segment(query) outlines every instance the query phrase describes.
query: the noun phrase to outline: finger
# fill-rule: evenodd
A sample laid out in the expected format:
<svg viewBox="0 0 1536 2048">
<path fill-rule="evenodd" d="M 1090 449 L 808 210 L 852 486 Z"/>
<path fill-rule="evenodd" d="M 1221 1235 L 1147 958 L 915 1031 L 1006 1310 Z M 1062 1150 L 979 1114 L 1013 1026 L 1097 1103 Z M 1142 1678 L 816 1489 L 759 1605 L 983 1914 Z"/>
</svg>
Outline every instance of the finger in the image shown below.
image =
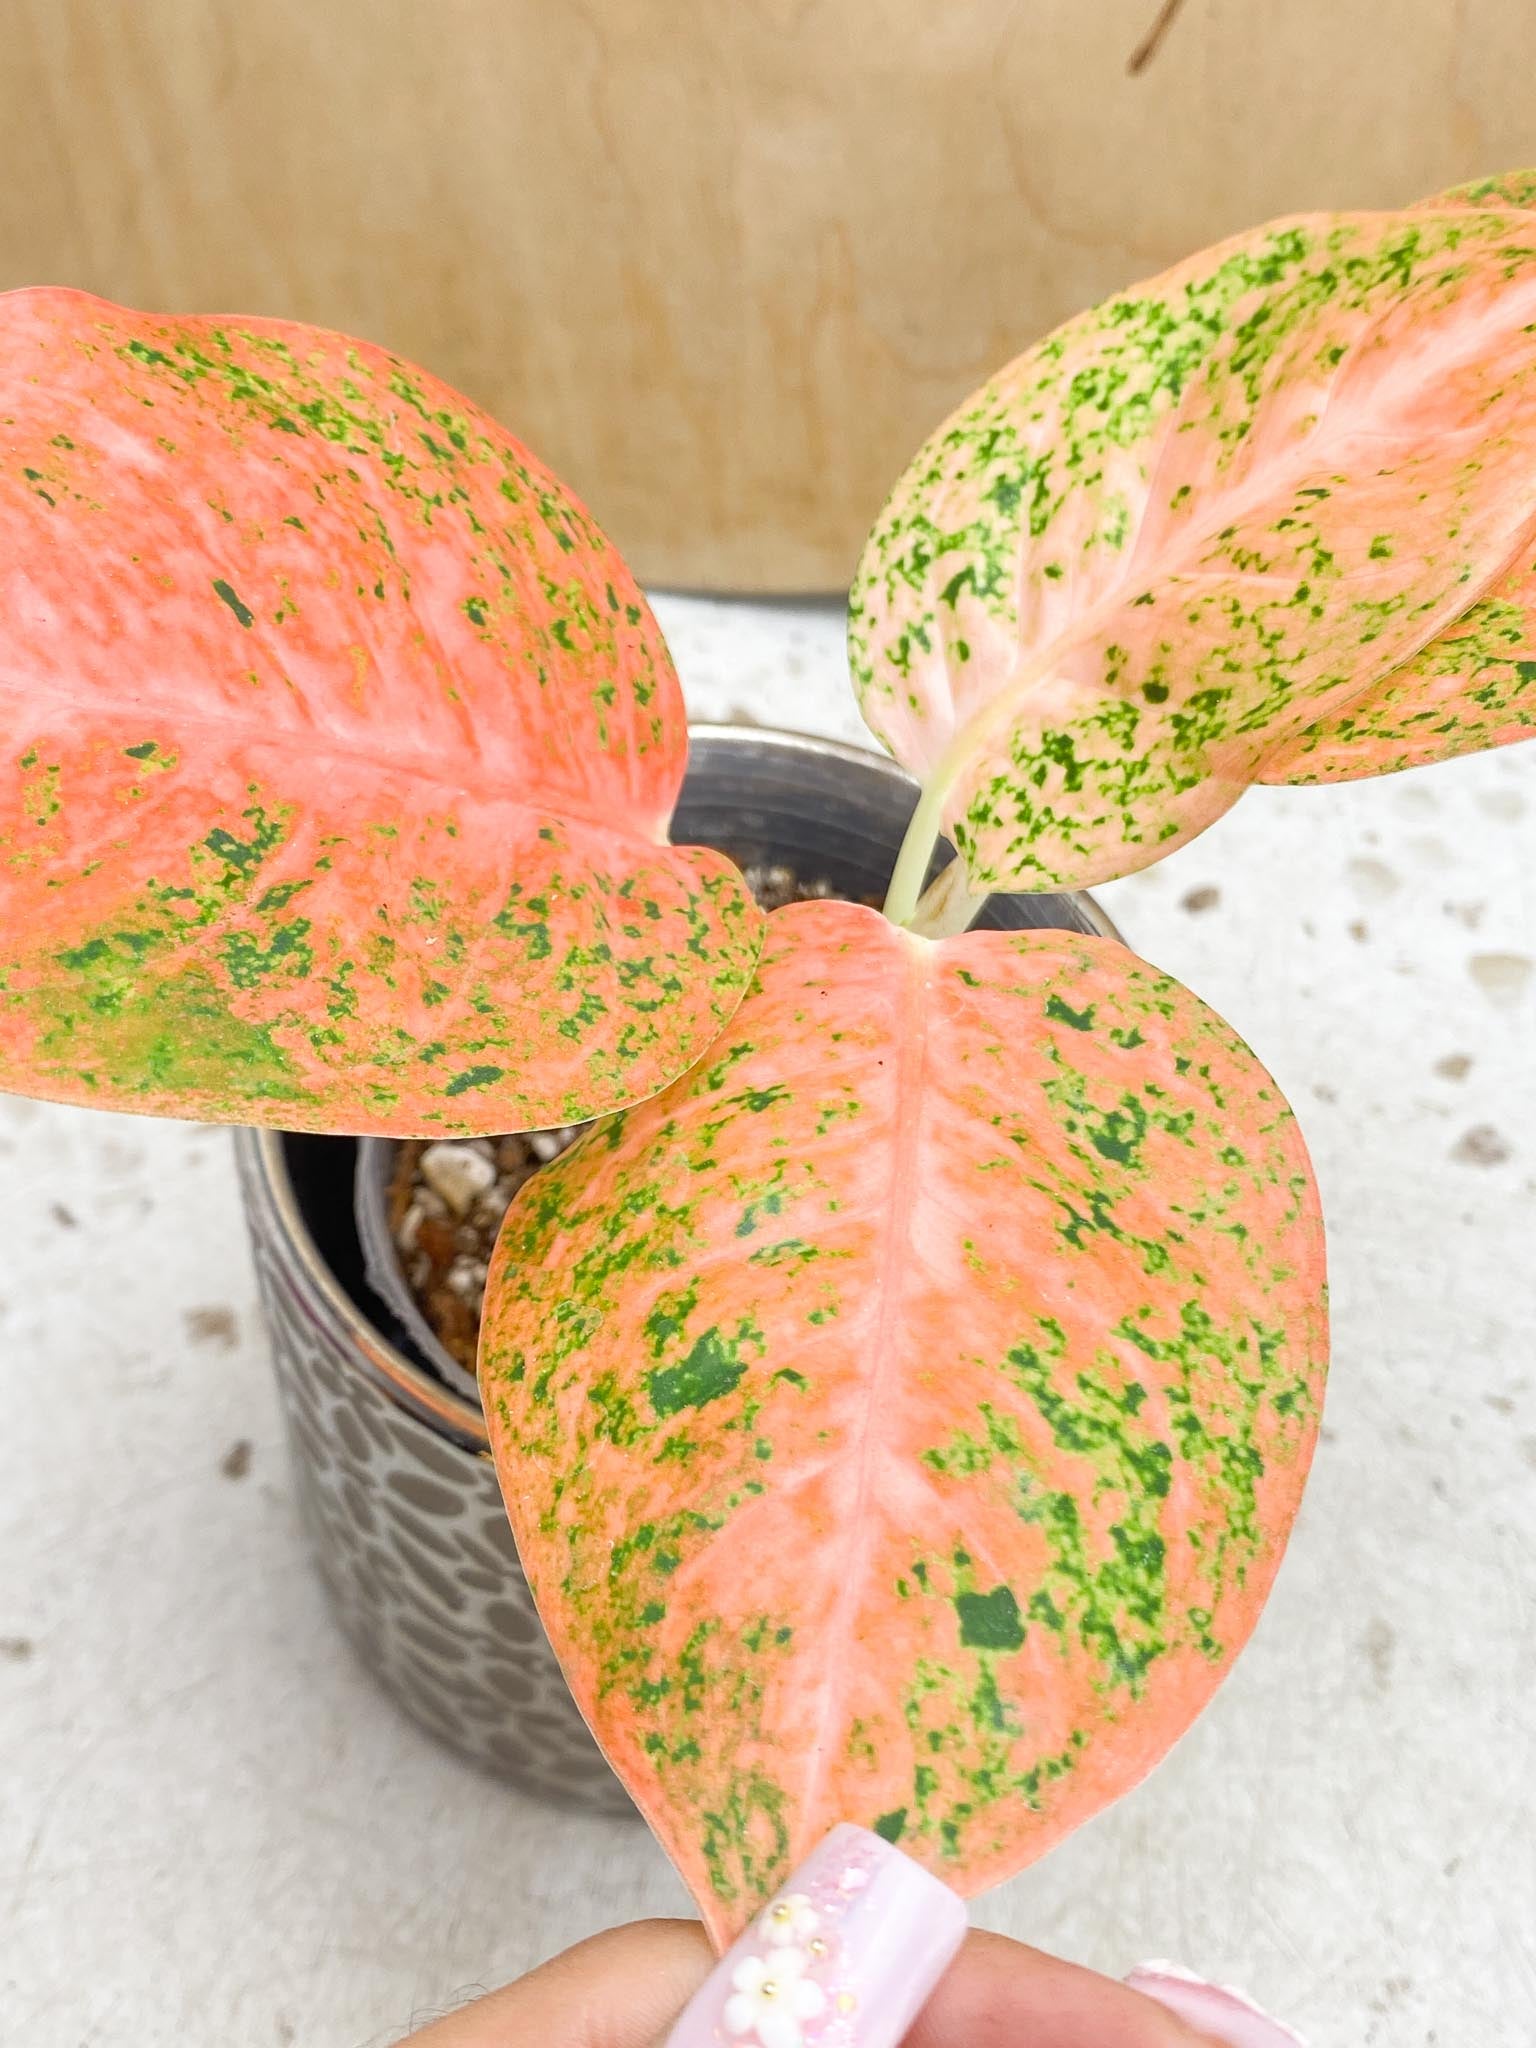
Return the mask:
<svg viewBox="0 0 1536 2048">
<path fill-rule="evenodd" d="M 1148 1963 L 1131 1972 L 1126 1982 L 1184 2018 L 1201 2038 L 1225 2048 L 1304 2048 L 1300 2038 L 1292 2029 L 1262 2012 L 1246 1996 L 1230 1988 L 1215 1986 L 1170 1963 Z"/>
<path fill-rule="evenodd" d="M 1059 1960 L 1010 1939 L 980 1932 L 971 1934 L 952 1967 L 936 1989 L 908 2041 L 907 2048 L 1018 2048 L 1026 2040 L 1030 2048 L 1208 2048 L 1208 2041 L 1148 1997 L 1089 1970 Z"/>
<path fill-rule="evenodd" d="M 942 1888 L 925 1878 L 894 1921 L 882 1917 L 849 1948 L 851 1961 L 864 1948 L 863 1971 L 843 1979 L 860 1993 L 842 2003 L 888 2044 L 903 2034 L 906 2048 L 1014 2048 L 1023 2031 L 1034 2048 L 1282 2048 L 1299 2038 L 1239 1997 L 1163 1965 L 1146 1967 L 1123 1985 L 1004 1937 L 971 1933 L 907 2033 L 899 2012 L 914 2013 L 911 1977 L 918 1951 L 928 1944 L 931 1984 L 948 1949 L 913 1909 L 929 1906 Z M 414 2048 L 509 2048 L 524 2041 L 540 2048 L 657 2048 L 673 2039 L 673 2024 L 688 2007 L 679 2035 L 717 2040 L 722 2019 L 740 2034 L 728 2007 L 743 1985 L 738 1966 L 757 1936 L 751 1931 L 712 1972 L 708 1942 L 695 1924 L 657 1921 L 628 1926 L 580 1945 L 513 1985 L 412 2037 Z M 816 1951 L 822 1933 L 808 1896 L 790 1898 L 784 1931 L 769 1930 L 757 1977 L 770 1976 L 802 1934 Z M 781 1989 L 792 1991 L 801 1973 L 797 1966 Z M 903 1902 L 887 1888 L 879 1893 L 883 1903 Z"/>
<path fill-rule="evenodd" d="M 707 1938 L 696 1922 L 654 1921 L 629 1925 L 582 1943 L 509 1986 L 412 2036 L 407 2048 L 654 2048 L 710 1970 L 712 1958 Z"/>
<path fill-rule="evenodd" d="M 409 2048 L 631 2048 L 655 2048 L 710 1970 L 711 1953 L 700 1929 L 691 1923 L 657 1921 L 626 1927 L 585 1942 L 514 1984 L 411 2037 Z M 1015 2048 L 1027 2030 L 1030 2048 L 1201 2048 L 1212 2037 L 1197 2033 L 1137 1991 L 1003 1937 L 973 1932 L 908 2038 L 908 2048 Z"/>
</svg>

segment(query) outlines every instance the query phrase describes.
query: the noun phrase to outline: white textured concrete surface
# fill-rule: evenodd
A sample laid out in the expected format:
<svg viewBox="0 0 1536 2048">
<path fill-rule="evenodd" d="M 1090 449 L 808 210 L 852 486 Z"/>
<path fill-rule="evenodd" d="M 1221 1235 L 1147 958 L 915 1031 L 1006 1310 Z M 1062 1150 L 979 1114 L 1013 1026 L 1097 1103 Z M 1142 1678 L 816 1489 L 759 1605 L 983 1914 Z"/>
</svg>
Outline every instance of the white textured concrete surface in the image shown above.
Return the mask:
<svg viewBox="0 0 1536 2048">
<path fill-rule="evenodd" d="M 1303 1117 L 1331 1223 L 1336 1349 L 1329 1417 L 1310 1495 L 1276 1595 L 1251 1650 L 1202 1722 L 1145 1787 L 979 1908 L 981 1920 L 1112 1971 L 1161 1953 L 1245 1985 L 1326 2048 L 1529 2048 L 1536 2039 L 1536 894 L 1536 746 L 1348 790 L 1255 794 L 1205 839 L 1104 896 L 1131 941 L 1222 1009 L 1270 1064 Z M 376 1694 L 330 1626 L 297 1524 L 224 1134 L 0 1101 L 0 2039 L 34 2048 L 376 2048 L 473 1987 L 503 1980 L 581 1934 L 641 1913 L 686 1909 L 678 1885 L 638 1825 L 563 1817 L 486 1782 L 433 1746 Z M 671 600 L 661 606 L 697 716 L 736 716 L 858 738 L 833 611 Z"/>
</svg>

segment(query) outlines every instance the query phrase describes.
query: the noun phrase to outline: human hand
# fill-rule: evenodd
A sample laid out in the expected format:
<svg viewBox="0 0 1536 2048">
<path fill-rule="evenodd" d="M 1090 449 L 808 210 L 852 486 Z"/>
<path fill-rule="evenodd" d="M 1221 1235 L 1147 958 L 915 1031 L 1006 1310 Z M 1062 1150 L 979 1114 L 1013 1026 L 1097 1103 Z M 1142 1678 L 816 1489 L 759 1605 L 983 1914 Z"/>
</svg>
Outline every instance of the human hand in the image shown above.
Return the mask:
<svg viewBox="0 0 1536 2048">
<path fill-rule="evenodd" d="M 416 2037 L 415 2048 L 742 2048 L 1020 2048 L 1257 2048 L 1283 2048 L 1297 2038 L 1238 1998 L 1162 1966 L 1149 1966 L 1126 1986 L 998 1936 L 966 1933 L 966 1909 L 956 1893 L 894 1845 L 861 1827 L 845 1825 L 832 1829 L 713 1967 L 703 1930 L 681 1922 L 647 1922 L 586 1943 L 511 1987 Z"/>
<path fill-rule="evenodd" d="M 911 2048 L 1079 2048 L 1292 2048 L 1296 2037 L 1225 1993 L 1189 1983 L 1170 1973 L 1138 1973 L 1132 1988 L 997 1935 L 971 1933 L 906 2040 Z M 697 1923 L 654 1921 L 629 1925 L 581 1944 L 519 1981 L 412 2036 L 408 2048 L 662 2048 L 673 2022 L 710 1975 L 713 1957 Z M 1183 2000 L 1181 2019 L 1163 2000 Z"/>
</svg>

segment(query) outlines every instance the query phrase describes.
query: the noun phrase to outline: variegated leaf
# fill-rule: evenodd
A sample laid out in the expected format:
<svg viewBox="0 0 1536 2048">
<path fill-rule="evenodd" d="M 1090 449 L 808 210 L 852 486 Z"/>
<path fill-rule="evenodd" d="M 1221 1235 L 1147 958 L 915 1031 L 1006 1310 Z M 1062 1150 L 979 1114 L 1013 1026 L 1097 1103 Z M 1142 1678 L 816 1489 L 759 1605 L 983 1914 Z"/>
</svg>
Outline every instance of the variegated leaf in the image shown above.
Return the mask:
<svg viewBox="0 0 1536 2048">
<path fill-rule="evenodd" d="M 1536 733 L 1536 544 L 1534 540 L 1512 572 L 1410 661 L 1268 757 L 1256 779 L 1265 783 L 1328 783 L 1364 779 L 1526 739 Z"/>
<path fill-rule="evenodd" d="M 1524 640 L 1528 566 L 1536 555 L 1536 218 L 1522 209 L 1530 180 L 1514 178 L 1405 213 L 1300 216 L 1236 237 L 1070 322 L 994 378 L 934 436 L 898 486 L 868 544 L 855 588 L 851 645 L 865 717 L 900 760 L 931 785 L 976 887 L 1080 885 L 1137 869 L 1214 821 L 1254 779 L 1375 772 L 1457 750 L 1519 736 L 1533 718 Z"/>
<path fill-rule="evenodd" d="M 1536 209 L 1536 168 L 1524 168 L 1461 183 L 1418 202 L 1413 211 L 1464 208 L 1479 210 L 1511 211 Z"/>
<path fill-rule="evenodd" d="M 762 923 L 729 862 L 665 840 L 687 753 L 681 696 L 658 628 L 619 558 L 578 502 L 499 426 L 436 380 L 373 347 L 289 322 L 147 316 L 51 288 L 0 297 L 0 1086 L 49 1097 L 209 1118 L 391 1133 L 504 1129 L 567 1122 L 644 1096 L 687 1066 L 714 1037 L 749 981 Z"/>
<path fill-rule="evenodd" d="M 1406 664 L 1267 759 L 1259 779 L 1267 783 L 1320 783 L 1362 779 L 1524 739 L 1536 731 L 1536 550 L 1528 549 L 1498 586 Z M 1427 199 L 1415 209 L 1531 210 L 1536 207 L 1536 171 L 1524 170 L 1466 183 Z"/>
<path fill-rule="evenodd" d="M 1326 1346 L 1321 1221 L 1303 1144 L 1279 1092 L 1231 1030 L 1187 992 L 1113 943 L 1058 934 L 979 932 L 934 944 L 851 905 L 812 904 L 773 917 L 757 983 L 712 1058 L 656 1099 L 598 1128 L 515 1201 L 492 1267 L 480 1371 L 501 1481 L 540 1608 L 584 1712 L 721 1935 L 732 1930 L 835 1821 L 873 1826 L 966 1892 L 1007 1876 L 1138 1781 L 1204 1705 L 1254 1625 L 1298 1503 L 1317 1427 Z"/>
</svg>

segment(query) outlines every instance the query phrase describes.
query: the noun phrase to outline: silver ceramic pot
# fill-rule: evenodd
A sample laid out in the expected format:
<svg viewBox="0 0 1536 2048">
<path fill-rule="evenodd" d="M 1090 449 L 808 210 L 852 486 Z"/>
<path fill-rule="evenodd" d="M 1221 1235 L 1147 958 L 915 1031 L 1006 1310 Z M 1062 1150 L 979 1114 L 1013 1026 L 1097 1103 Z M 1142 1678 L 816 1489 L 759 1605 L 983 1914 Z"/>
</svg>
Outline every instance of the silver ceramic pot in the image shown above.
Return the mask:
<svg viewBox="0 0 1536 2048">
<path fill-rule="evenodd" d="M 442 1382 L 423 1347 L 367 1284 L 352 1206 L 357 1141 L 242 1130 L 237 1139 L 244 1197 L 303 1514 L 338 1620 L 364 1661 L 409 1714 L 460 1753 L 530 1792 L 591 1810 L 624 1811 L 629 1805 L 573 1704 L 532 1603 L 499 1498 L 479 1405 Z M 783 862 L 853 898 L 882 894 L 916 797 L 915 785 L 882 757 L 828 742 L 753 728 L 695 727 L 688 773 L 672 836 L 721 848 L 742 864 Z M 979 922 L 999 928 L 1056 927 L 1113 937 L 1112 926 L 1085 896 L 994 897 Z"/>
</svg>

